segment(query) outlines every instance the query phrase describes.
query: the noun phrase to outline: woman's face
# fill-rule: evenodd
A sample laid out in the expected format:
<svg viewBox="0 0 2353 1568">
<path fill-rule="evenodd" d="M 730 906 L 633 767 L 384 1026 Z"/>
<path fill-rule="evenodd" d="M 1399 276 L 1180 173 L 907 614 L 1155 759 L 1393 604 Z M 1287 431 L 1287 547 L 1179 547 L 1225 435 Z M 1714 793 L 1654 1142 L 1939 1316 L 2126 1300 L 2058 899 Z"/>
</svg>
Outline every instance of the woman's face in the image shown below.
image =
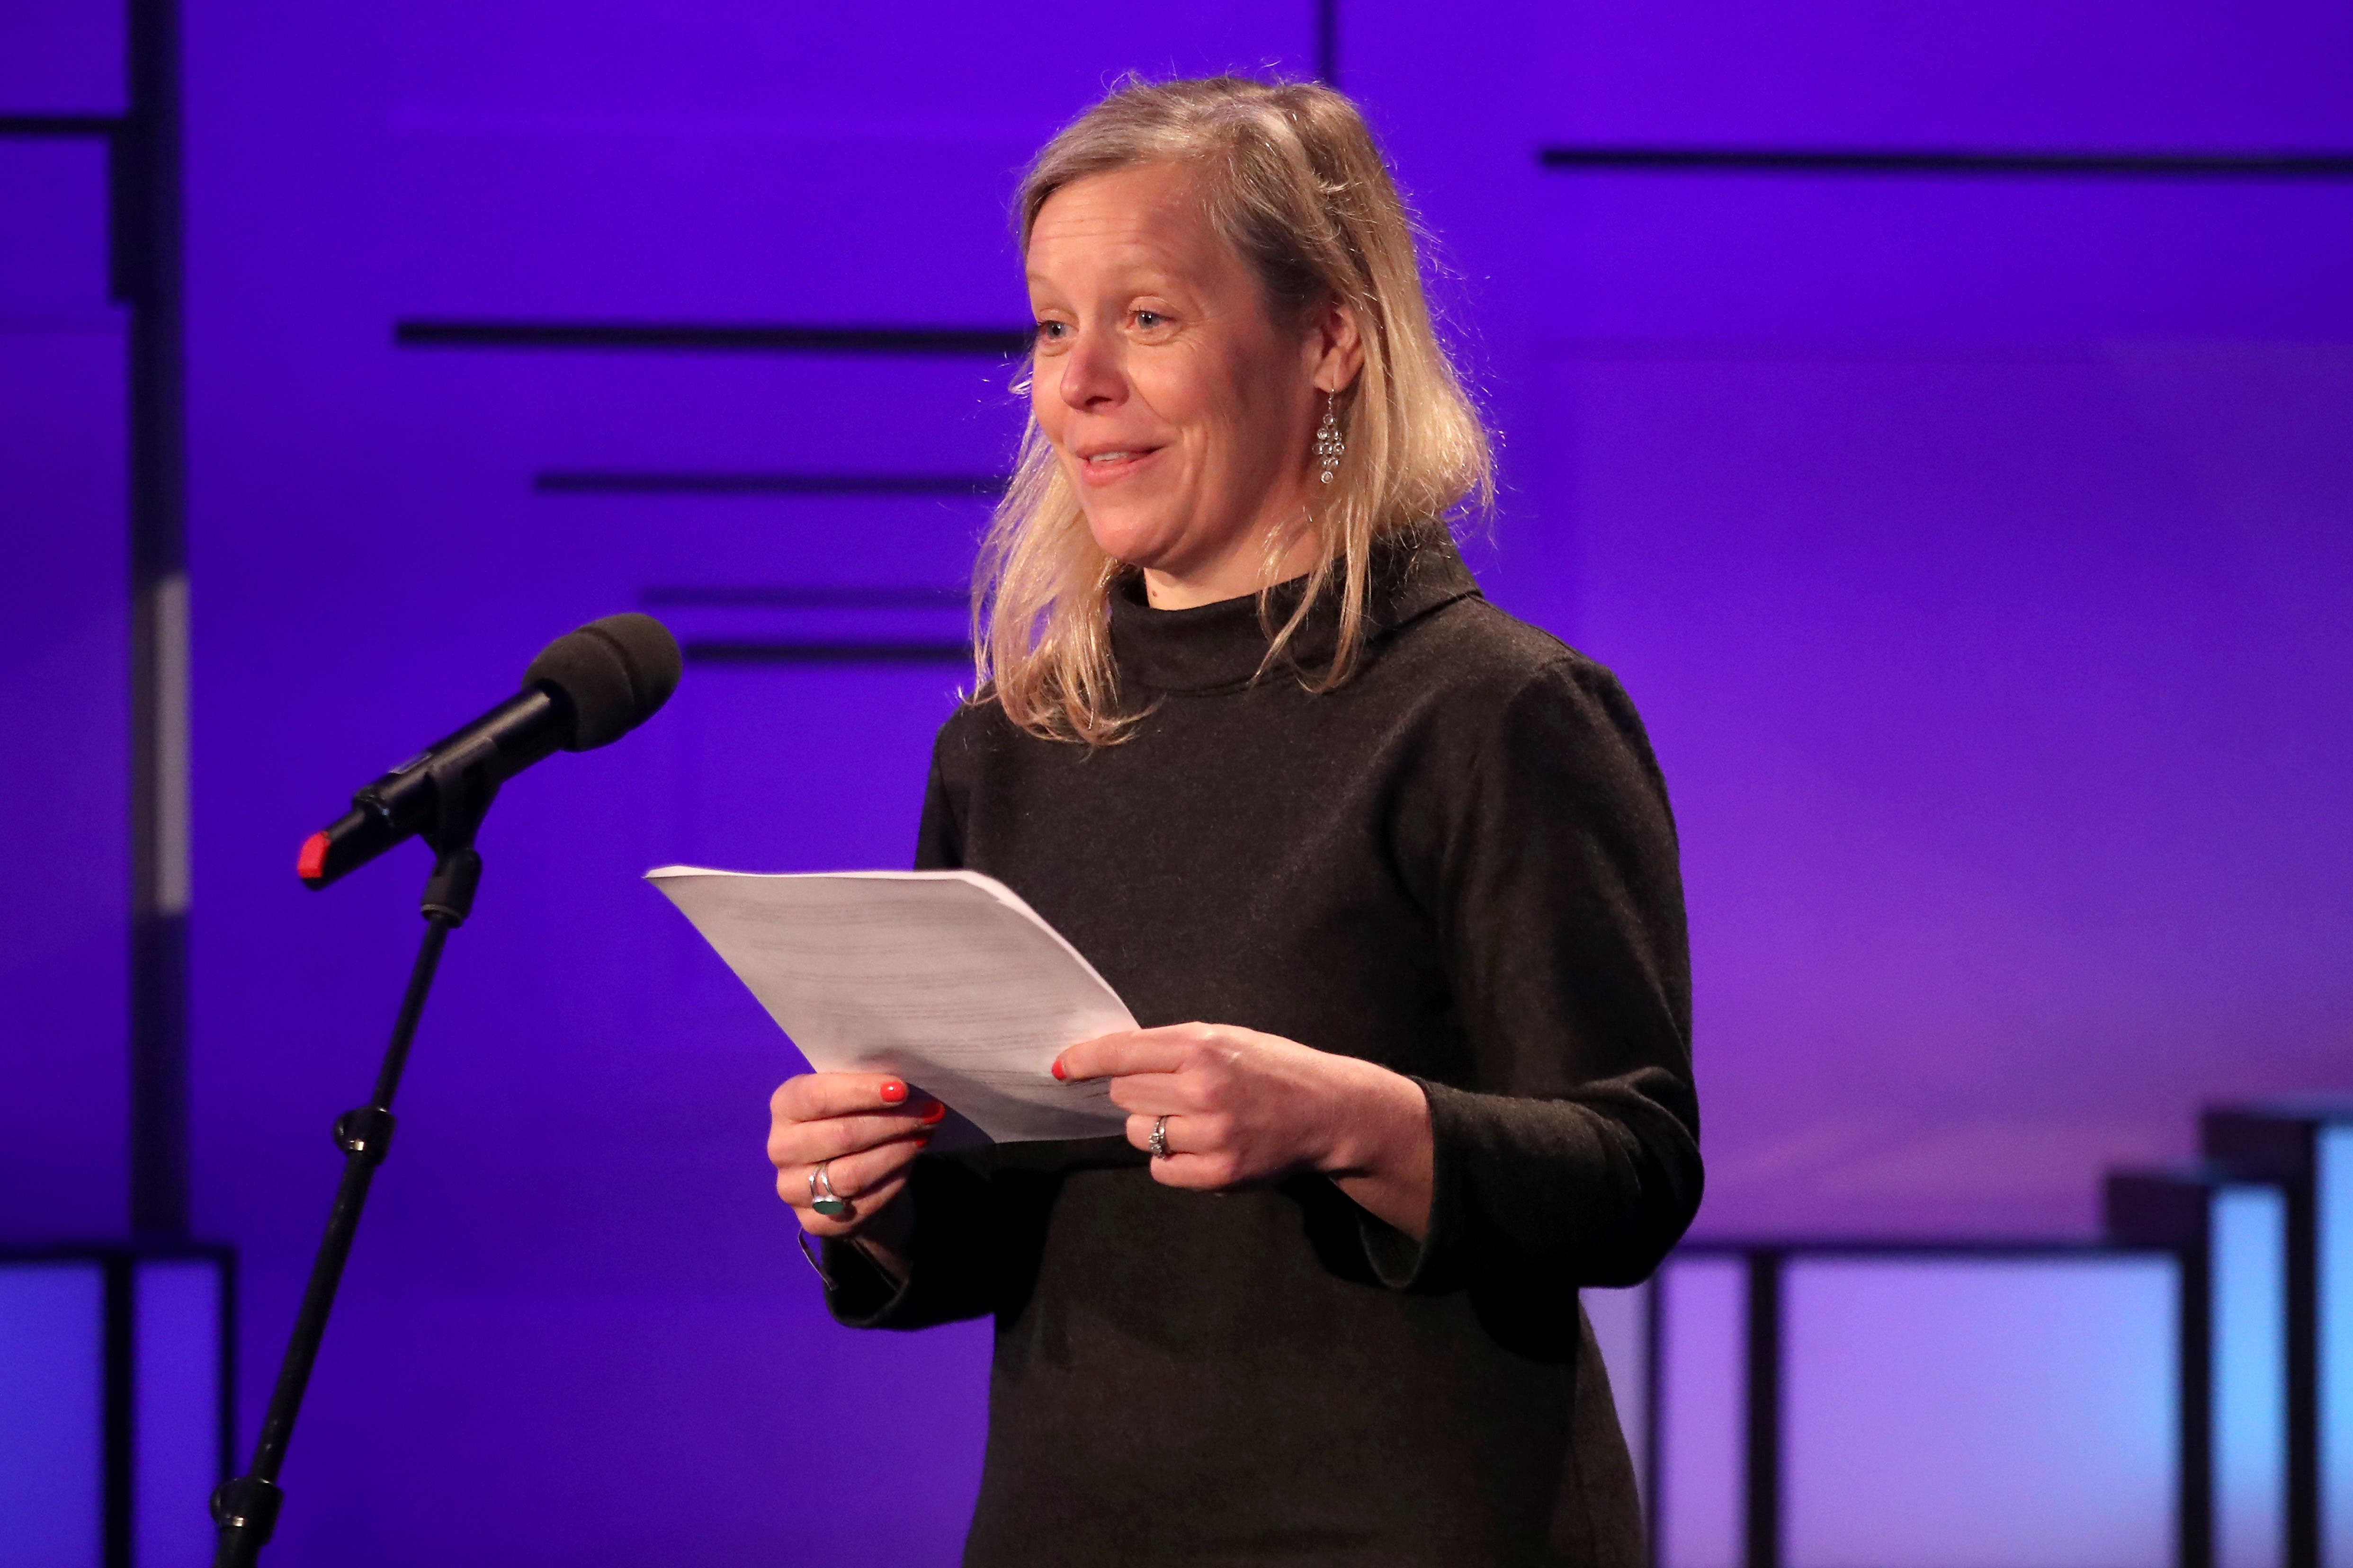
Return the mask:
<svg viewBox="0 0 2353 1568">
<path fill-rule="evenodd" d="M 1275 324 L 1250 267 L 1209 226 L 1189 170 L 1153 163 L 1082 179 L 1050 196 L 1033 223 L 1027 258 L 1029 289 L 1038 329 L 1031 388 L 1034 414 L 1079 496 L 1096 543 L 1112 557 L 1144 569 L 1152 603 L 1175 607 L 1254 592 L 1269 540 L 1303 521 L 1316 483 L 1310 451 L 1325 390 L 1345 385 L 1359 362 L 1353 322 L 1336 307 L 1290 331 Z M 1314 542 L 1301 531 L 1292 553 L 1311 552 Z"/>
</svg>

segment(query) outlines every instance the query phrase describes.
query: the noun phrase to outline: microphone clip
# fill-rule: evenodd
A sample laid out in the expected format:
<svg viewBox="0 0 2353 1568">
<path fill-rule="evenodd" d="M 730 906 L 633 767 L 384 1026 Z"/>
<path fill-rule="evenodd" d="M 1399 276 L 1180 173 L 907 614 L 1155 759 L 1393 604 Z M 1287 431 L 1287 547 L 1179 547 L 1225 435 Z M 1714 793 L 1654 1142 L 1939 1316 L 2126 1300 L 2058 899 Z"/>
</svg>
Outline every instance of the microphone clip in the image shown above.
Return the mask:
<svg viewBox="0 0 2353 1568">
<path fill-rule="evenodd" d="M 480 756 L 454 758 L 430 765 L 436 802 L 431 820 L 418 834 L 435 851 L 436 862 L 421 900 L 421 911 L 429 920 L 439 920 L 454 930 L 468 918 L 480 879 L 481 860 L 472 843 L 499 790 L 501 781 Z"/>
</svg>

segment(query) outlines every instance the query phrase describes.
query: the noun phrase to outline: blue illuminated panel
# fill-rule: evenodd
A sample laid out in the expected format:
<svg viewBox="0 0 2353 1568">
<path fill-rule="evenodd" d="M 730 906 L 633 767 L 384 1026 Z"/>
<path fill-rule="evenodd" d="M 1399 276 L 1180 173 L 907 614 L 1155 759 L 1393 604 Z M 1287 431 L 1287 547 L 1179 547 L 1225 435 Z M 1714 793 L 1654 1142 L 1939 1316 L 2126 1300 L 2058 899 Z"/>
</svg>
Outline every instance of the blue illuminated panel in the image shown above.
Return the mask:
<svg viewBox="0 0 2353 1568">
<path fill-rule="evenodd" d="M 1649 1385 L 1649 1324 L 1651 1285 L 1624 1289 L 1590 1289 L 1581 1292 L 1581 1300 L 1607 1368 L 1615 1406 L 1635 1468 L 1643 1498 L 1650 1497 L 1647 1431 L 1650 1414 Z"/>
<path fill-rule="evenodd" d="M 143 1568 L 202 1568 L 213 1559 L 214 1532 L 206 1509 L 210 1492 L 220 1481 L 220 1419 L 223 1291 L 221 1268 L 211 1259 L 148 1262 L 136 1271 L 136 1412 L 134 1463 L 135 1563 Z"/>
<path fill-rule="evenodd" d="M 1662 1310 L 1658 1421 L 1661 1478 L 1656 1507 L 1660 1568 L 1737 1568 L 1744 1557 L 1746 1268 L 1740 1259 L 1702 1257 L 1672 1261 L 1658 1277 Z"/>
<path fill-rule="evenodd" d="M 2286 1389 L 2285 1199 L 2278 1188 L 2264 1186 L 2227 1186 L 2216 1191 L 2211 1208 L 2215 1562 L 2219 1568 L 2278 1568 L 2285 1541 Z"/>
<path fill-rule="evenodd" d="M 2168 1259 L 2126 1257 L 1791 1258 L 1784 1279 L 1784 1562 L 1794 1568 L 2151 1568 L 2172 1563 L 2178 1482 L 2178 1268 Z"/>
<path fill-rule="evenodd" d="M 5 1521 L 7 1562 L 15 1568 L 89 1568 L 99 1561 L 101 1521 L 101 1409 L 104 1293 L 101 1268 L 84 1263 L 0 1263 L 0 1521 Z"/>
<path fill-rule="evenodd" d="M 2353 1125 L 2323 1126 L 2316 1134 L 2316 1169 L 2318 1315 L 2321 1396 L 2320 1421 L 2322 1527 L 2326 1562 L 2333 1568 L 2353 1568 Z"/>
</svg>

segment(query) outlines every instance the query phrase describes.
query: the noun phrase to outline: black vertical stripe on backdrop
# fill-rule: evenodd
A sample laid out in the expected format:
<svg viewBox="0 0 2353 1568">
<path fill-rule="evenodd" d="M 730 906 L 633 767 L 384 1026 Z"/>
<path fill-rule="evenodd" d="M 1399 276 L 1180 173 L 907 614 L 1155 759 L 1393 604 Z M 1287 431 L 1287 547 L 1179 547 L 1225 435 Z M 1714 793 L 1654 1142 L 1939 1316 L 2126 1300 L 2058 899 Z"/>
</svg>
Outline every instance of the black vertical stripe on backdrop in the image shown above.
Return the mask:
<svg viewBox="0 0 2353 1568">
<path fill-rule="evenodd" d="M 2287 1415 L 2286 1568 L 2321 1568 L 2323 1526 L 2318 1290 L 2319 1214 L 2315 1129 L 2306 1127 L 2306 1159 L 2300 1177 L 2284 1183 L 2287 1234 L 2285 1266 Z M 2347 1376 L 2348 1369 L 2337 1369 L 2333 1375 Z M 2353 1433 L 2337 1439 L 2353 1442 Z"/>
<path fill-rule="evenodd" d="M 213 1252 L 219 1264 L 220 1294 L 219 1390 L 214 1481 L 216 1486 L 229 1480 L 235 1473 L 235 1448 L 238 1435 L 237 1406 L 238 1359 L 237 1315 L 240 1305 L 240 1280 L 236 1252 L 223 1246 Z"/>
<path fill-rule="evenodd" d="M 1746 1377 L 1746 1454 L 1744 1500 L 1745 1568 L 1781 1568 L 1783 1281 L 1785 1257 L 1779 1250 L 1759 1249 L 1747 1255 Z"/>
<path fill-rule="evenodd" d="M 100 1488 L 101 1559 L 104 1568 L 132 1568 L 135 1470 L 136 1362 L 135 1324 L 136 1260 L 132 1254 L 115 1250 L 100 1262 L 102 1284 L 101 1462 Z"/>
<path fill-rule="evenodd" d="M 2177 1561 L 2179 1568 L 2212 1568 L 2215 1561 L 2215 1502 L 2213 1435 L 2212 1258 L 2211 1233 L 2180 1251 L 2180 1310 L 2179 1321 L 2178 1374 L 2180 1388 L 2178 1443 Z"/>
<path fill-rule="evenodd" d="M 113 294 L 128 307 L 128 424 L 132 623 L 132 910 L 130 1013 L 130 1226 L 138 1234 L 185 1236 L 190 1210 L 187 1152 L 186 929 L 185 866 L 165 864 L 185 851 L 184 774 L 175 770 L 185 735 L 185 624 L 176 586 L 185 573 L 185 386 L 183 305 L 181 45 L 177 0 L 131 0 L 128 11 L 130 111 L 111 146 L 111 268 Z"/>
<path fill-rule="evenodd" d="M 131 1227 L 134 1234 L 161 1239 L 186 1236 L 190 1222 L 189 1164 L 190 1146 L 187 1058 L 188 935 L 185 914 L 149 909 L 135 915 L 132 923 Z"/>
</svg>

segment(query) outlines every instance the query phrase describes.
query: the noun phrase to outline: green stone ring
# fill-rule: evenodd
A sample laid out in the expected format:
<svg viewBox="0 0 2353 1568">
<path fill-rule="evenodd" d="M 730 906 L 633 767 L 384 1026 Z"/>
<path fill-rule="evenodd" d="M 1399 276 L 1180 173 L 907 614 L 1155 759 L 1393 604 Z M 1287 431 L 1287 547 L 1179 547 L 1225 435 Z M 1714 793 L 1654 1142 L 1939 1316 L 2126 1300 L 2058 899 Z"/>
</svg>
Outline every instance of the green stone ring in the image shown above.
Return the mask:
<svg viewBox="0 0 2353 1568">
<path fill-rule="evenodd" d="M 851 1204 L 834 1191 L 828 1172 L 828 1161 L 820 1163 L 812 1169 L 808 1178 L 808 1187 L 812 1207 L 817 1214 L 828 1217 L 839 1217 L 851 1213 Z"/>
</svg>

